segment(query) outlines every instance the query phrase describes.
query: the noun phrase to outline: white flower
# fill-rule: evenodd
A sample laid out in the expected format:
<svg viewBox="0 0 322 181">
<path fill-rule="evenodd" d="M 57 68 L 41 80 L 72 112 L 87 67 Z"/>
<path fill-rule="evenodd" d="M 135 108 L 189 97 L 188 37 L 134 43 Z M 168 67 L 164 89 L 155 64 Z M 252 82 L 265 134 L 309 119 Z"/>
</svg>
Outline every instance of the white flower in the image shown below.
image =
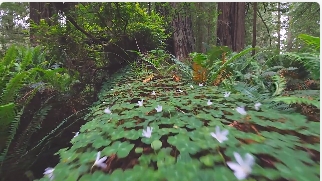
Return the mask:
<svg viewBox="0 0 322 181">
<path fill-rule="evenodd" d="M 111 89 L 112 92 L 114 89 Z"/>
<path fill-rule="evenodd" d="M 139 106 L 143 106 L 143 100 L 139 101 L 138 101 L 137 105 Z"/>
<path fill-rule="evenodd" d="M 257 102 L 254 106 L 256 110 L 259 110 L 259 108 L 262 104 L 258 102 L 258 104 Z"/>
<path fill-rule="evenodd" d="M 228 130 L 223 130 L 221 133 L 220 128 L 221 127 L 217 126 L 216 127 L 215 133 L 213 132 L 210 133 L 212 137 L 216 138 L 221 144 L 224 140 L 225 141 L 228 140 L 227 136 L 229 132 Z"/>
<path fill-rule="evenodd" d="M 201 83 L 199 83 L 199 86 L 203 86 L 203 84 Z"/>
<path fill-rule="evenodd" d="M 236 110 L 237 112 L 243 115 L 246 115 L 248 113 L 246 112 L 244 107 L 237 107 Z"/>
<path fill-rule="evenodd" d="M 225 92 L 224 95 L 224 97 L 229 97 L 229 96 L 231 92 Z"/>
<path fill-rule="evenodd" d="M 109 107 L 105 109 L 104 112 L 104 113 L 109 114 L 111 114 L 111 109 L 110 111 Z"/>
<path fill-rule="evenodd" d="M 158 105 L 155 109 L 157 112 L 161 112 L 162 110 L 162 106 Z"/>
<path fill-rule="evenodd" d="M 190 88 L 194 88 L 193 85 L 190 85 Z"/>
<path fill-rule="evenodd" d="M 150 138 L 152 133 L 153 127 L 147 127 L 147 129 L 145 130 L 143 129 L 142 137 L 143 136 L 147 138 Z"/>
<path fill-rule="evenodd" d="M 97 154 L 96 160 L 94 164 L 92 165 L 95 166 L 100 167 L 104 169 L 105 168 L 107 167 L 107 164 L 103 162 L 105 162 L 107 158 L 107 156 L 105 156 L 101 158 L 100 157 L 100 150 Z"/>
<path fill-rule="evenodd" d="M 47 168 L 46 168 L 44 173 L 43 174 L 47 176 L 49 176 L 47 177 L 51 179 L 49 180 L 53 180 L 54 179 L 54 175 L 53 174 L 54 168 L 49 167 Z"/>
<path fill-rule="evenodd" d="M 154 91 L 150 94 L 152 95 L 156 95 L 155 91 Z"/>
<path fill-rule="evenodd" d="M 79 134 L 79 132 L 76 132 L 75 136 L 74 134 L 74 138 L 78 136 Z"/>
<path fill-rule="evenodd" d="M 209 99 L 207 103 L 208 106 L 213 104 Z"/>
<path fill-rule="evenodd" d="M 180 89 L 178 89 L 178 92 L 182 93 L 183 91 Z"/>
<path fill-rule="evenodd" d="M 237 162 L 238 163 L 228 161 L 227 164 L 234 172 L 234 174 L 238 180 L 242 180 L 246 178 L 252 171 L 252 167 L 254 163 L 254 158 L 251 154 L 247 153 L 245 156 L 245 160 L 243 160 L 239 153 L 234 152 L 234 156 Z"/>
</svg>

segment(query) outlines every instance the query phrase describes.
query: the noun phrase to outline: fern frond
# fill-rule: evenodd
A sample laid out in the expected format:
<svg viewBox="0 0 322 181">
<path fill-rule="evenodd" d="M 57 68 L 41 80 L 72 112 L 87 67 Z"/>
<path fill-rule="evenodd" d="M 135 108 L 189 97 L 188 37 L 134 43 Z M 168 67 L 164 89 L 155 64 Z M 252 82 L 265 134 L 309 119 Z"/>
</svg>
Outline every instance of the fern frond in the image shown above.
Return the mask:
<svg viewBox="0 0 322 181">
<path fill-rule="evenodd" d="M 2 167 L 4 162 L 7 158 L 7 156 L 8 150 L 13 140 L 19 125 L 21 116 L 22 115 L 24 111 L 24 107 L 16 114 L 15 118 L 10 124 L 9 133 L 8 131 L 9 136 L 7 137 L 6 144 L 3 150 L 1 150 L 0 157 L 0 175 L 2 171 Z"/>
<path fill-rule="evenodd" d="M 268 98 L 269 95 L 268 94 L 264 92 L 265 93 L 261 93 L 259 92 L 260 86 L 261 85 L 251 86 L 243 82 L 238 82 L 238 83 L 234 85 L 234 89 L 246 96 L 250 98 L 251 100 L 256 101 L 260 101 L 265 99 Z"/>
<path fill-rule="evenodd" d="M 294 103 L 303 104 L 301 103 L 305 104 L 312 105 L 318 108 L 320 108 L 320 101 L 312 100 L 310 100 L 306 98 L 295 97 L 291 96 L 289 97 L 283 96 L 285 97 L 276 97 L 272 100 L 277 102 L 279 102 L 277 101 L 283 102 L 287 104 L 296 104 Z"/>
<path fill-rule="evenodd" d="M 237 54 L 234 55 L 230 58 L 216 70 L 212 73 L 210 74 L 212 74 L 209 80 L 211 81 L 209 82 L 213 82 L 222 71 L 223 70 L 227 68 L 229 64 L 236 60 L 237 59 L 245 55 L 254 49 L 255 48 L 249 48 L 245 49 Z"/>
<path fill-rule="evenodd" d="M 305 34 L 301 34 L 297 37 L 302 40 L 308 45 L 313 47 L 314 49 L 319 50 L 320 48 L 320 39 L 321 38 L 312 36 Z"/>
<path fill-rule="evenodd" d="M 9 104 L 1 105 L 0 108 L 0 131 L 5 131 L 7 127 L 7 125 L 11 123 L 14 119 L 16 114 L 15 113 L 15 107 L 14 103 L 7 103 Z"/>
<path fill-rule="evenodd" d="M 26 49 L 22 50 L 25 51 L 25 54 L 23 58 L 22 57 L 22 62 L 20 64 L 21 71 L 25 71 L 27 70 L 27 66 L 31 64 L 32 64 L 33 56 L 33 50 L 31 49 Z"/>
<path fill-rule="evenodd" d="M 274 82 L 275 87 L 275 91 L 272 96 L 276 96 L 281 94 L 284 90 L 286 87 L 286 82 L 285 78 L 281 77 L 277 75 L 273 76 L 272 78 Z"/>
<path fill-rule="evenodd" d="M 37 112 L 30 122 L 27 127 L 18 137 L 13 150 L 14 150 L 14 153 L 12 154 L 15 158 L 19 158 L 19 156 L 24 154 L 24 153 L 28 151 L 27 148 L 29 145 L 31 137 L 37 130 L 39 130 L 42 123 L 45 119 L 49 111 L 51 110 L 52 106 L 47 104 L 46 104 L 49 100 L 53 98 L 55 96 L 52 96 L 46 100 L 44 104 Z M 12 165 L 13 167 L 15 166 L 13 165 Z"/>
<path fill-rule="evenodd" d="M 2 96 L 0 98 L 0 102 L 1 100 L 2 104 L 6 104 L 14 101 L 18 93 L 23 85 L 23 81 L 24 81 L 27 76 L 28 78 L 28 72 L 22 72 L 17 74 L 12 78 L 11 78 L 7 84 L 5 89 L 3 92 Z"/>
<path fill-rule="evenodd" d="M 5 55 L 1 61 L 0 66 L 0 73 L 1 77 L 8 74 L 8 72 L 15 62 L 15 61 L 17 54 L 17 50 L 15 46 L 14 45 L 10 47 L 7 51 Z"/>
</svg>

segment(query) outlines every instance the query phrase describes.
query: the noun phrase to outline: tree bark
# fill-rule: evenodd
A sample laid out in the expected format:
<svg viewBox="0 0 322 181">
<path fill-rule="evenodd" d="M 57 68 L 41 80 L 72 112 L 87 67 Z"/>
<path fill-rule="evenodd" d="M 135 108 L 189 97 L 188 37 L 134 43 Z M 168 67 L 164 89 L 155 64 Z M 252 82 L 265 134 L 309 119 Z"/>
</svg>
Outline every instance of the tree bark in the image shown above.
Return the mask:
<svg viewBox="0 0 322 181">
<path fill-rule="evenodd" d="M 254 2 L 253 5 L 253 35 L 252 44 L 252 48 L 255 48 L 256 46 L 256 30 L 257 20 L 256 22 L 257 14 L 257 2 Z M 255 49 L 253 49 L 252 52 L 252 56 L 256 55 L 255 54 Z"/>
<path fill-rule="evenodd" d="M 238 52 L 245 48 L 245 2 L 219 2 L 218 5 L 218 9 L 221 14 L 219 15 L 217 25 L 217 44 L 222 46 L 226 46 L 230 47 L 233 51 Z"/>
<path fill-rule="evenodd" d="M 194 51 L 194 46 L 195 42 L 193 37 L 192 26 L 192 21 L 191 16 L 189 10 L 190 9 L 188 4 L 186 3 L 182 3 L 183 6 L 182 11 L 178 11 L 180 7 L 179 8 L 179 3 L 173 2 L 171 2 L 171 5 L 176 12 L 175 13 L 172 21 L 172 25 L 174 30 L 173 36 L 174 42 L 174 46 L 175 56 L 176 56 L 178 60 L 182 61 L 187 58 L 192 51 Z"/>
<path fill-rule="evenodd" d="M 288 23 L 289 21 L 288 25 L 287 38 L 287 51 L 291 51 L 292 49 L 293 44 L 292 39 L 292 34 L 291 30 L 292 30 L 291 28 L 292 16 L 288 16 Z"/>
<path fill-rule="evenodd" d="M 282 3 L 278 2 L 278 19 L 277 23 L 278 21 L 277 26 L 278 26 L 277 29 L 278 39 L 277 48 L 278 54 L 280 53 L 281 41 L 281 32 L 280 34 L 281 28 L 281 19 L 280 21 L 281 17 L 281 4 Z"/>
</svg>

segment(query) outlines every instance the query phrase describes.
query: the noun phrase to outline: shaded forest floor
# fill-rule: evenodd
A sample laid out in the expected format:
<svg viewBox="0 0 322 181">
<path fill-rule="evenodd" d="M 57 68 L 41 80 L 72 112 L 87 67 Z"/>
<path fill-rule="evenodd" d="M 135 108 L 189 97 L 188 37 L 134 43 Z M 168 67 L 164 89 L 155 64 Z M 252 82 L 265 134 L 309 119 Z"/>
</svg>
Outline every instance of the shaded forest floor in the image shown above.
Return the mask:
<svg viewBox="0 0 322 181">
<path fill-rule="evenodd" d="M 236 180 L 234 174 L 226 165 L 226 161 L 234 161 L 233 152 L 250 153 L 257 159 L 250 177 L 256 180 L 316 180 L 319 176 L 319 132 L 319 109 L 303 105 L 294 105 L 298 113 L 284 113 L 267 104 L 263 103 L 259 110 L 254 110 L 254 103 L 245 96 L 239 93 L 231 93 L 229 97 L 224 97 L 225 90 L 214 86 L 200 86 L 181 80 L 155 75 L 137 78 L 130 69 L 124 69 L 103 86 L 101 93 L 97 96 L 100 100 L 94 103 L 90 113 L 85 118 L 88 122 L 81 127 L 79 136 L 72 139 L 72 147 L 59 152 L 60 162 L 55 168 L 55 177 L 60 180 L 65 180 L 73 176 L 77 180 L 90 180 L 97 177 L 111 180 L 130 177 L 134 180 L 150 179 L 157 180 Z M 222 144 L 210 135 L 214 132 L 216 126 L 229 130 L 228 140 Z M 89 166 L 94 163 L 97 151 L 101 151 L 101 156 L 108 156 L 106 162 L 107 166 L 100 172 L 100 168 Z M 148 126 L 154 128 L 150 137 L 142 137 L 142 130 Z M 236 111 L 238 106 L 244 106 L 247 114 L 243 115 Z M 162 105 L 162 112 L 157 112 L 155 108 Z M 138 106 L 138 101 L 143 100 L 143 106 Z M 112 114 L 103 113 L 108 108 Z M 78 172 L 76 168 L 83 168 L 82 173 Z M 187 170 L 192 170 L 191 174 L 185 174 Z M 101 174 L 104 172 L 111 174 L 109 175 Z M 145 175 L 141 175 L 144 169 Z M 306 173 L 305 179 L 302 174 Z M 118 169 L 127 170 L 123 172 Z"/>
</svg>

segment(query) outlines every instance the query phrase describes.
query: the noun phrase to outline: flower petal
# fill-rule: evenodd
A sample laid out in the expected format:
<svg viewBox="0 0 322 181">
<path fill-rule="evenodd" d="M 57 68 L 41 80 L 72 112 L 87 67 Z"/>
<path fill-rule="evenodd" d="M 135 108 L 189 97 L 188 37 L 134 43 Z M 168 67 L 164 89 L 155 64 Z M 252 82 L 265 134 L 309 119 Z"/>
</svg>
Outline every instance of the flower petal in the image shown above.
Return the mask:
<svg viewBox="0 0 322 181">
<path fill-rule="evenodd" d="M 236 171 L 242 170 L 241 166 L 238 164 L 234 162 L 229 161 L 225 163 L 227 163 L 227 164 L 230 168 L 231 169 L 235 172 Z"/>
<path fill-rule="evenodd" d="M 251 154 L 247 153 L 245 156 L 245 158 L 244 163 L 248 166 L 250 167 L 253 166 L 253 165 L 255 161 L 255 160 L 253 156 Z"/>
<path fill-rule="evenodd" d="M 242 170 L 237 170 L 239 171 L 234 172 L 234 174 L 238 180 L 241 180 L 245 179 L 248 175 L 248 173 L 247 173 Z"/>
<path fill-rule="evenodd" d="M 107 158 L 107 156 L 106 156 L 102 157 L 102 158 L 98 160 L 97 164 L 99 164 L 105 162 Z"/>
<path fill-rule="evenodd" d="M 221 143 L 225 141 L 229 139 L 225 136 L 222 136 L 220 139 L 220 143 Z"/>
<path fill-rule="evenodd" d="M 221 133 L 221 135 L 226 137 L 228 135 L 229 131 L 230 130 L 223 130 Z"/>
<path fill-rule="evenodd" d="M 239 153 L 235 152 L 233 153 L 236 160 L 239 165 L 244 165 L 244 162 L 242 158 Z"/>
<path fill-rule="evenodd" d="M 96 164 L 97 166 L 103 168 L 103 169 L 107 167 L 107 164 L 103 163 L 100 163 Z"/>
<path fill-rule="evenodd" d="M 100 150 L 97 154 L 96 161 L 94 162 L 97 162 L 99 160 L 100 156 Z"/>
<path fill-rule="evenodd" d="M 218 126 L 216 126 L 215 131 L 216 134 L 220 134 L 220 127 Z"/>
<path fill-rule="evenodd" d="M 52 174 L 54 170 L 54 168 L 49 167 L 47 168 L 46 168 L 44 173 L 43 174 L 47 175 L 48 174 Z"/>
<path fill-rule="evenodd" d="M 210 133 L 212 137 L 217 139 L 217 137 L 216 133 L 212 132 Z"/>
</svg>

